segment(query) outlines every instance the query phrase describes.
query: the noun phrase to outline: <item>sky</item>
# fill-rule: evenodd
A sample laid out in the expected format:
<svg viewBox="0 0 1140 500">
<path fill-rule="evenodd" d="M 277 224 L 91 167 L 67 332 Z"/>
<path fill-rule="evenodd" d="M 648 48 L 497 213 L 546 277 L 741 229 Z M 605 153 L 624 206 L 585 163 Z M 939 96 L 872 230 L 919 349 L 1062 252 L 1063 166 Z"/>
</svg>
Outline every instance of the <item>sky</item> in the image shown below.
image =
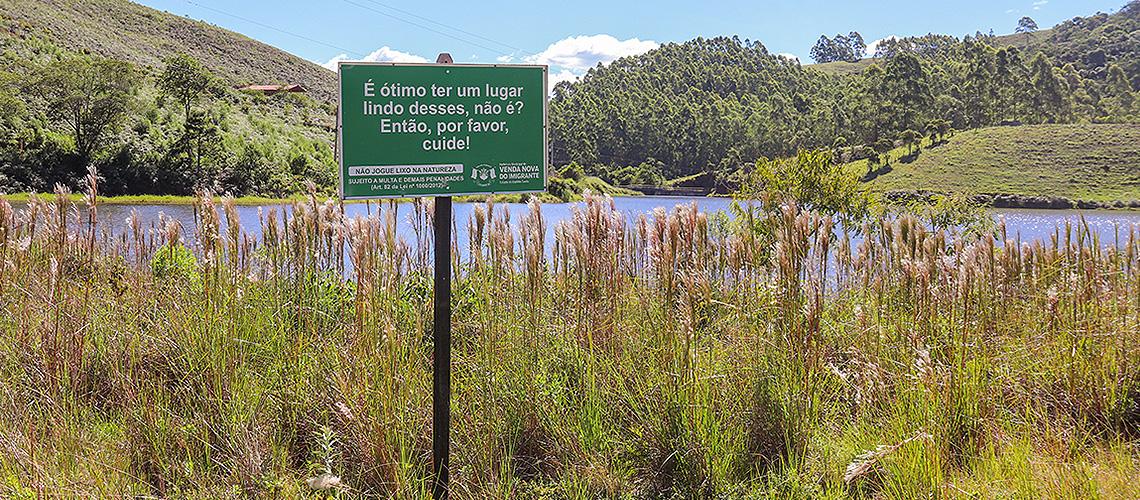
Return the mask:
<svg viewBox="0 0 1140 500">
<path fill-rule="evenodd" d="M 135 0 L 147 6 L 217 25 L 246 35 L 335 70 L 337 60 L 363 60 L 409 62 L 434 61 L 438 52 L 450 52 L 456 62 L 549 64 L 551 84 L 577 78 L 594 65 L 649 51 L 664 43 L 725 35 L 760 41 L 771 51 L 809 63 L 809 51 L 819 36 L 859 31 L 868 44 L 887 37 L 921 35 L 930 32 L 960 36 L 978 31 L 1011 34 L 1022 16 L 1031 16 L 1042 29 L 1073 17 L 1118 10 L 1127 0 L 917 0 L 838 1 L 682 0 L 635 1 L 601 0 L 526 1 L 490 0 L 434 0 L 413 2 L 393 0 Z"/>
</svg>

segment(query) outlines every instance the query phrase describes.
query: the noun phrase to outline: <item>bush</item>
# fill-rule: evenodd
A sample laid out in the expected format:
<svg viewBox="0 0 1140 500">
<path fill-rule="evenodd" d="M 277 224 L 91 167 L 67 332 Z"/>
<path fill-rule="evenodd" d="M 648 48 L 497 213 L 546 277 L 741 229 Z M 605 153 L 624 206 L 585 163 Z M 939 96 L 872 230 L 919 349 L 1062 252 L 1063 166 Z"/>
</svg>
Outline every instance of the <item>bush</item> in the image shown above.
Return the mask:
<svg viewBox="0 0 1140 500">
<path fill-rule="evenodd" d="M 577 199 L 581 193 L 581 189 L 577 182 L 572 179 L 566 178 L 552 178 L 548 184 L 547 191 L 552 195 L 563 201 L 571 201 Z"/>
<path fill-rule="evenodd" d="M 576 181 L 582 179 L 585 175 L 583 167 L 576 162 L 571 162 L 570 164 L 566 165 L 559 170 L 559 174 L 564 178 Z"/>
<path fill-rule="evenodd" d="M 175 245 L 168 244 L 159 250 L 155 255 L 151 263 L 152 274 L 157 280 L 183 283 L 197 280 L 197 260 L 191 251 L 181 244 Z"/>
<path fill-rule="evenodd" d="M 859 182 L 858 178 L 845 171 L 842 166 L 834 162 L 831 154 L 825 151 L 802 151 L 793 158 L 774 160 L 760 159 L 750 173 L 746 175 L 741 191 L 742 196 L 749 199 L 760 199 L 765 197 L 777 203 L 790 199 L 813 210 L 843 217 L 848 222 L 863 220 L 870 216 L 877 201 L 875 195 Z"/>
</svg>

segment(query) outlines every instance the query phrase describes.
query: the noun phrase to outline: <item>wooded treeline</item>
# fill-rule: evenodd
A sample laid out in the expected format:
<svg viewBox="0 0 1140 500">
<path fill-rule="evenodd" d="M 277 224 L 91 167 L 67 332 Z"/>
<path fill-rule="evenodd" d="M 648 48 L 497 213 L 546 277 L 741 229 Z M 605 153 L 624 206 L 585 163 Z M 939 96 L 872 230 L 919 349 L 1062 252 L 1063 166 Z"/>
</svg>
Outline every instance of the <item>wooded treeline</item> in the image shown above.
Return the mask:
<svg viewBox="0 0 1140 500">
<path fill-rule="evenodd" d="M 876 148 L 900 146 L 914 137 L 1002 124 L 1021 123 L 1132 122 L 1140 118 L 1136 87 L 1140 84 L 1139 47 L 1128 35 L 1140 29 L 1140 2 L 1132 2 L 1114 14 L 1077 18 L 1061 24 L 1043 40 L 1026 48 L 1009 44 L 1025 40 L 1019 35 L 1003 39 L 980 33 L 960 38 L 938 35 L 893 40 L 879 50 L 881 57 L 859 75 L 834 75 L 770 53 L 759 42 L 723 37 L 668 44 L 654 51 L 593 68 L 580 82 L 556 86 L 551 105 L 554 164 L 577 163 L 597 175 L 629 168 L 661 171 L 667 179 L 707 172 L 721 177 L 758 158 L 787 157 L 802 149 L 848 146 L 846 152 L 865 155 Z"/>
</svg>

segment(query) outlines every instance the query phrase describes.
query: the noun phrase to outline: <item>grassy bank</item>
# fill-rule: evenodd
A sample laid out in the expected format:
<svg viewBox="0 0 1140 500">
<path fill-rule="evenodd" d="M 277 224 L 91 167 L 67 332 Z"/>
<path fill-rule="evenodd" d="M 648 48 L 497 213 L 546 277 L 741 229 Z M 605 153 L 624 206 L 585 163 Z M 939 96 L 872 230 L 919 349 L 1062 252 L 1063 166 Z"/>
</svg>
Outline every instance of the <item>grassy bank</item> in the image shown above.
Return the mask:
<svg viewBox="0 0 1140 500">
<path fill-rule="evenodd" d="M 928 231 L 910 217 L 865 224 L 863 244 L 833 236 L 831 219 L 790 206 L 743 211 L 730 221 L 685 206 L 628 220 L 605 199 L 591 198 L 567 221 L 548 228 L 538 209 L 513 222 L 502 206 L 481 205 L 468 220 L 470 259 L 454 262 L 452 485 L 454 498 L 737 497 L 830 498 L 1140 497 L 1140 234 L 1127 235 L 1121 251 L 1102 248 L 1084 227 L 1068 227 L 1054 240 L 1005 244 Z M 180 242 L 176 222 L 111 241 L 91 240 L 99 232 L 72 218 L 68 199 L 32 202 L 25 214 L 0 204 L 0 496 L 295 497 L 309 492 L 305 479 L 329 472 L 343 479 L 342 494 L 423 498 L 428 492 L 431 410 L 430 204 L 412 208 L 422 242 L 405 242 L 396 234 L 393 211 L 348 219 L 333 205 L 296 204 L 288 221 L 267 209 L 256 240 L 241 231 L 233 205 L 201 201 L 195 242 Z"/>
<path fill-rule="evenodd" d="M 1140 125 L 1124 124 L 1076 124 L 1072 125 L 1042 125 L 987 128 L 957 133 L 945 143 L 932 146 L 927 138 L 917 156 L 908 159 L 908 148 L 898 148 L 890 152 L 890 170 L 875 177 L 870 184 L 876 191 L 931 191 L 945 193 L 977 193 L 1056 197 L 1103 202 L 1140 200 Z M 851 171 L 861 174 L 867 171 L 866 159 L 848 164 Z"/>
</svg>

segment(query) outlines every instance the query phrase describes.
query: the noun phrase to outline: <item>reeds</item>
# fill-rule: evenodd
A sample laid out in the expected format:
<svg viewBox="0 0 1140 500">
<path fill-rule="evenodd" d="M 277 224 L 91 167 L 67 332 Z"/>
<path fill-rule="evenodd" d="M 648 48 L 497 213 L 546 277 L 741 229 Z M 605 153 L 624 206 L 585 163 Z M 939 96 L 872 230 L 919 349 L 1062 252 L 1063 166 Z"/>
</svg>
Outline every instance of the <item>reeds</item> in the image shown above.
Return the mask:
<svg viewBox="0 0 1140 500">
<path fill-rule="evenodd" d="M 468 222 L 465 259 L 454 252 L 453 492 L 457 497 L 630 496 L 998 496 L 1137 496 L 1140 461 L 1133 451 L 1140 428 L 1140 227 L 1121 228 L 1111 242 L 1101 242 L 1086 224 L 1065 225 L 1048 241 L 1022 241 L 999 224 L 996 237 L 969 237 L 929 228 L 907 215 L 837 229 L 833 218 L 769 200 L 726 218 L 683 205 L 630 219 L 605 197 L 590 196 L 550 230 L 536 200 L 521 218 L 496 203 L 479 204 Z M 259 210 L 258 221 L 241 221 L 232 201 L 199 193 L 190 242 L 176 220 L 163 216 L 147 226 L 132 212 L 124 234 L 99 239 L 98 172 L 90 171 L 83 209 L 71 205 L 66 188 L 17 208 L 0 198 L 0 471 L 4 495 L 294 496 L 305 491 L 308 477 L 339 477 L 341 494 L 423 497 L 429 489 L 430 431 L 431 203 L 379 204 L 365 216 L 347 217 L 340 204 L 316 198 Z M 397 229 L 407 216 L 415 241 L 405 241 Z"/>
</svg>

